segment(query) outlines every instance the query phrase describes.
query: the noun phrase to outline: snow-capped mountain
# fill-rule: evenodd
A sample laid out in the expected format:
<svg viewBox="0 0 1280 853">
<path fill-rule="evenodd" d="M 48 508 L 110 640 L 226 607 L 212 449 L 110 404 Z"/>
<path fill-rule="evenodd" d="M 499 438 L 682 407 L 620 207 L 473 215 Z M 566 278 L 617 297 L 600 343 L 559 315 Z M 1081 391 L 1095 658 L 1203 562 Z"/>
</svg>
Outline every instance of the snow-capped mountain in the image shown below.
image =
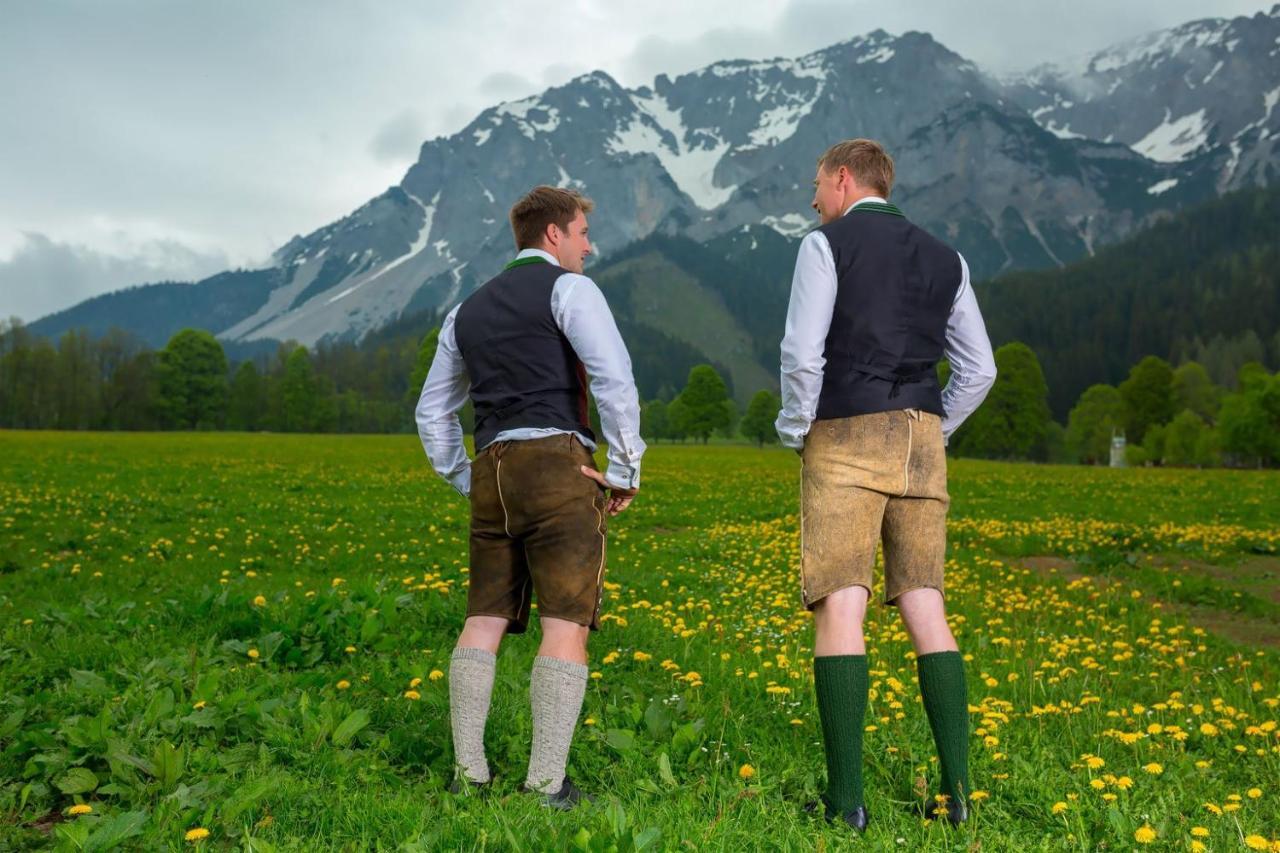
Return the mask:
<svg viewBox="0 0 1280 853">
<path fill-rule="evenodd" d="M 1044 127 L 1064 138 L 1090 138 L 1121 142 L 1154 161 L 1173 164 L 1205 159 L 1219 191 L 1269 182 L 1276 173 L 1276 144 L 1280 132 L 1280 7 L 1250 17 L 1199 20 L 1123 42 L 1069 64 L 1043 66 L 1007 81 L 1006 92 Z"/>
<path fill-rule="evenodd" d="M 1266 181 L 1277 166 L 1272 141 L 1280 64 L 1275 61 L 1280 6 L 1269 14 L 1226 21 L 1198 21 L 1103 51 L 1072 68 L 1042 68 L 1016 79 L 997 81 L 926 34 L 873 32 L 798 58 L 725 62 L 630 90 L 600 71 L 532 97 L 488 108 L 456 134 L 427 141 L 402 181 L 342 219 L 283 245 L 251 311 L 215 332 L 229 342 L 294 339 L 308 345 L 324 339 L 356 338 L 414 312 L 446 308 L 494 273 L 513 250 L 506 214 L 513 201 L 537 182 L 580 188 L 597 202 L 591 232 L 602 259 L 655 232 L 706 241 L 756 225 L 796 238 L 817 223 L 809 206 L 815 159 L 831 142 L 859 135 L 880 139 L 897 159 L 895 199 L 913 219 L 957 245 L 979 279 L 1007 269 L 1059 265 L 1087 254 L 1167 211 L 1242 183 Z M 35 324 L 56 332 L 61 314 Z"/>
</svg>

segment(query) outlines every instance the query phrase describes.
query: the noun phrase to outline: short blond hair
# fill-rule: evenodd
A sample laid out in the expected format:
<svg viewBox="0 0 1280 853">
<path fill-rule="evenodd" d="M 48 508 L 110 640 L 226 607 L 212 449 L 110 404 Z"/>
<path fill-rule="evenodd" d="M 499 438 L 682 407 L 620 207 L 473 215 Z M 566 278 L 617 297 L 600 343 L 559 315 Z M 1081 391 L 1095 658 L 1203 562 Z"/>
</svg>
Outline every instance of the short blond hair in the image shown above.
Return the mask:
<svg viewBox="0 0 1280 853">
<path fill-rule="evenodd" d="M 594 209 L 594 203 L 577 191 L 544 185 L 536 187 L 515 203 L 509 215 L 517 250 L 537 247 L 541 244 L 547 225 L 554 224 L 565 232 L 578 212 L 589 213 Z"/>
<path fill-rule="evenodd" d="M 887 200 L 894 182 L 894 162 L 881 144 L 873 140 L 862 138 L 857 138 L 840 142 L 830 147 L 818 160 L 818 169 L 829 174 L 842 166 L 846 168 L 858 184 L 875 190 Z"/>
</svg>

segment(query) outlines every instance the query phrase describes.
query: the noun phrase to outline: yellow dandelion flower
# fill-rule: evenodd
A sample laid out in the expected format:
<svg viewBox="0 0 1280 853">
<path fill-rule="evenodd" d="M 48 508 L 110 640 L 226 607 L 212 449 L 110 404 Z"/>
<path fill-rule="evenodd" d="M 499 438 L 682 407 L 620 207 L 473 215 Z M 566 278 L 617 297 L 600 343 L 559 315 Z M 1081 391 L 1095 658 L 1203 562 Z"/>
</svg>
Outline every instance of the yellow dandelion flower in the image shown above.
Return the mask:
<svg viewBox="0 0 1280 853">
<path fill-rule="evenodd" d="M 93 807 L 87 804 L 77 804 L 72 806 L 67 810 L 67 814 L 71 816 L 76 816 L 93 813 Z"/>
<path fill-rule="evenodd" d="M 1252 850 L 1268 850 L 1270 847 L 1270 843 L 1265 837 L 1255 834 L 1250 834 L 1244 838 L 1244 842 L 1247 847 Z"/>
<path fill-rule="evenodd" d="M 1086 766 L 1090 769 L 1099 769 L 1105 766 L 1105 761 L 1101 757 L 1092 755 L 1086 755 L 1084 759 Z"/>
<path fill-rule="evenodd" d="M 1193 837 L 1202 838 L 1210 836 L 1210 832 L 1206 827 L 1198 826 L 1191 827 L 1190 833 Z"/>
<path fill-rule="evenodd" d="M 594 726 L 597 722 L 594 717 L 587 717 L 584 721 L 584 725 L 590 726 Z"/>
<path fill-rule="evenodd" d="M 1158 834 L 1150 825 L 1145 824 L 1137 830 L 1134 835 L 1135 841 L 1144 844 L 1148 844 L 1152 842 L 1157 838 Z"/>
<path fill-rule="evenodd" d="M 345 679 L 341 679 L 336 684 L 336 688 L 339 690 L 345 690 L 349 689 L 351 685 L 349 681 Z"/>
<path fill-rule="evenodd" d="M 1115 785 L 1123 790 L 1127 790 L 1133 786 L 1133 780 L 1127 776 L 1122 776 L 1116 780 Z"/>
<path fill-rule="evenodd" d="M 420 695 L 418 691 L 414 690 L 408 690 L 403 693 L 404 698 L 415 701 L 420 699 Z"/>
<path fill-rule="evenodd" d="M 1189 850 L 1193 853 L 1207 853 L 1208 848 L 1201 842 L 1197 840 L 1192 840 L 1189 845 Z"/>
<path fill-rule="evenodd" d="M 409 688 L 416 688 L 421 685 L 422 681 L 421 677 L 414 677 L 409 684 Z"/>
<path fill-rule="evenodd" d="M 748 780 L 754 777 L 756 770 L 749 764 L 743 764 L 738 771 L 740 778 L 744 780 Z"/>
<path fill-rule="evenodd" d="M 637 651 L 632 655 L 635 662 L 645 662 L 651 660 L 652 655 L 642 651 Z"/>
<path fill-rule="evenodd" d="M 1216 736 L 1219 732 L 1218 727 L 1211 723 L 1202 723 L 1199 728 L 1200 734 L 1210 737 Z"/>
<path fill-rule="evenodd" d="M 1246 792 L 1248 797 L 1252 799 L 1257 799 L 1261 797 L 1263 793 L 1261 789 L 1255 787 L 1250 789 Z"/>
<path fill-rule="evenodd" d="M 428 673 L 428 679 L 431 681 L 437 681 L 443 677 L 444 677 L 444 673 L 438 669 L 434 669 Z"/>
<path fill-rule="evenodd" d="M 267 604 L 267 600 L 264 595 L 258 594 L 253 600 L 253 605 L 257 607 L 265 607 Z"/>
<path fill-rule="evenodd" d="M 989 794 L 985 791 L 979 790 L 973 790 L 970 795 L 970 802 L 979 802 L 988 798 L 989 798 Z"/>
<path fill-rule="evenodd" d="M 1156 762 L 1152 762 L 1143 766 L 1142 769 L 1146 772 L 1152 775 L 1159 775 L 1163 773 L 1163 766 Z"/>
<path fill-rule="evenodd" d="M 197 827 L 187 831 L 184 837 L 186 841 L 191 842 L 199 841 L 209 837 L 210 833 L 209 830 L 201 827 Z"/>
<path fill-rule="evenodd" d="M 1069 807 L 1067 803 L 1062 801 L 1058 801 L 1053 804 L 1051 808 L 1051 814 L 1058 815 L 1065 813 Z"/>
<path fill-rule="evenodd" d="M 260 655 L 258 649 L 254 648 L 250 648 L 247 653 L 247 655 L 250 659 L 255 660 L 259 659 Z"/>
<path fill-rule="evenodd" d="M 1106 783 L 1100 779 L 1091 779 L 1090 782 L 1090 786 L 1095 790 L 1102 790 L 1106 787 Z"/>
<path fill-rule="evenodd" d="M 193 703 L 193 710 L 199 710 L 205 707 L 207 703 L 204 699 Z"/>
</svg>

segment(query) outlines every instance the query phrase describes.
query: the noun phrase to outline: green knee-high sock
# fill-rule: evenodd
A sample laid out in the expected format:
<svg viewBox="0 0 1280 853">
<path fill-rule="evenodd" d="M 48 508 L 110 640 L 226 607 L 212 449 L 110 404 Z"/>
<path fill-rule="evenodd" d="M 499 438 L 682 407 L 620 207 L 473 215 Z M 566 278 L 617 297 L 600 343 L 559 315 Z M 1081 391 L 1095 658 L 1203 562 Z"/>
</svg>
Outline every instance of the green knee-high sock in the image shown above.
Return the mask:
<svg viewBox="0 0 1280 853">
<path fill-rule="evenodd" d="M 957 800 L 967 800 L 969 792 L 968 763 L 969 717 L 963 658 L 958 651 L 946 651 L 922 655 L 916 660 L 922 699 L 933 734 L 941 765 L 942 792 Z"/>
<path fill-rule="evenodd" d="M 824 798 L 828 806 L 839 812 L 847 812 L 863 804 L 862 763 L 863 721 L 868 697 L 868 668 L 866 655 L 816 656 L 814 664 L 815 685 L 824 742 L 828 775 L 828 785 Z"/>
</svg>

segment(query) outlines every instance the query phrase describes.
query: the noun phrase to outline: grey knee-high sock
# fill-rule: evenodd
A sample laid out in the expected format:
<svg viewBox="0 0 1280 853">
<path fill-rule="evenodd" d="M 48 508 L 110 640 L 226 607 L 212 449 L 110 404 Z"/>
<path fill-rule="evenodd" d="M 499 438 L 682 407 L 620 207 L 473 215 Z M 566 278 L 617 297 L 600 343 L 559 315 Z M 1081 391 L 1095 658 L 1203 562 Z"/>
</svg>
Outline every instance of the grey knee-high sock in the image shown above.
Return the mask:
<svg viewBox="0 0 1280 853">
<path fill-rule="evenodd" d="M 539 655 L 532 666 L 530 692 L 533 725 L 532 744 L 526 786 L 544 793 L 553 793 L 559 790 L 564 779 L 570 745 L 581 708 L 588 676 L 587 666 L 569 661 Z"/>
<path fill-rule="evenodd" d="M 451 720 L 456 762 L 468 780 L 480 783 L 489 782 L 491 777 L 484 750 L 484 733 L 489 710 L 495 673 L 496 656 L 487 650 L 461 647 L 454 650 L 451 660 L 449 676 Z"/>
</svg>

